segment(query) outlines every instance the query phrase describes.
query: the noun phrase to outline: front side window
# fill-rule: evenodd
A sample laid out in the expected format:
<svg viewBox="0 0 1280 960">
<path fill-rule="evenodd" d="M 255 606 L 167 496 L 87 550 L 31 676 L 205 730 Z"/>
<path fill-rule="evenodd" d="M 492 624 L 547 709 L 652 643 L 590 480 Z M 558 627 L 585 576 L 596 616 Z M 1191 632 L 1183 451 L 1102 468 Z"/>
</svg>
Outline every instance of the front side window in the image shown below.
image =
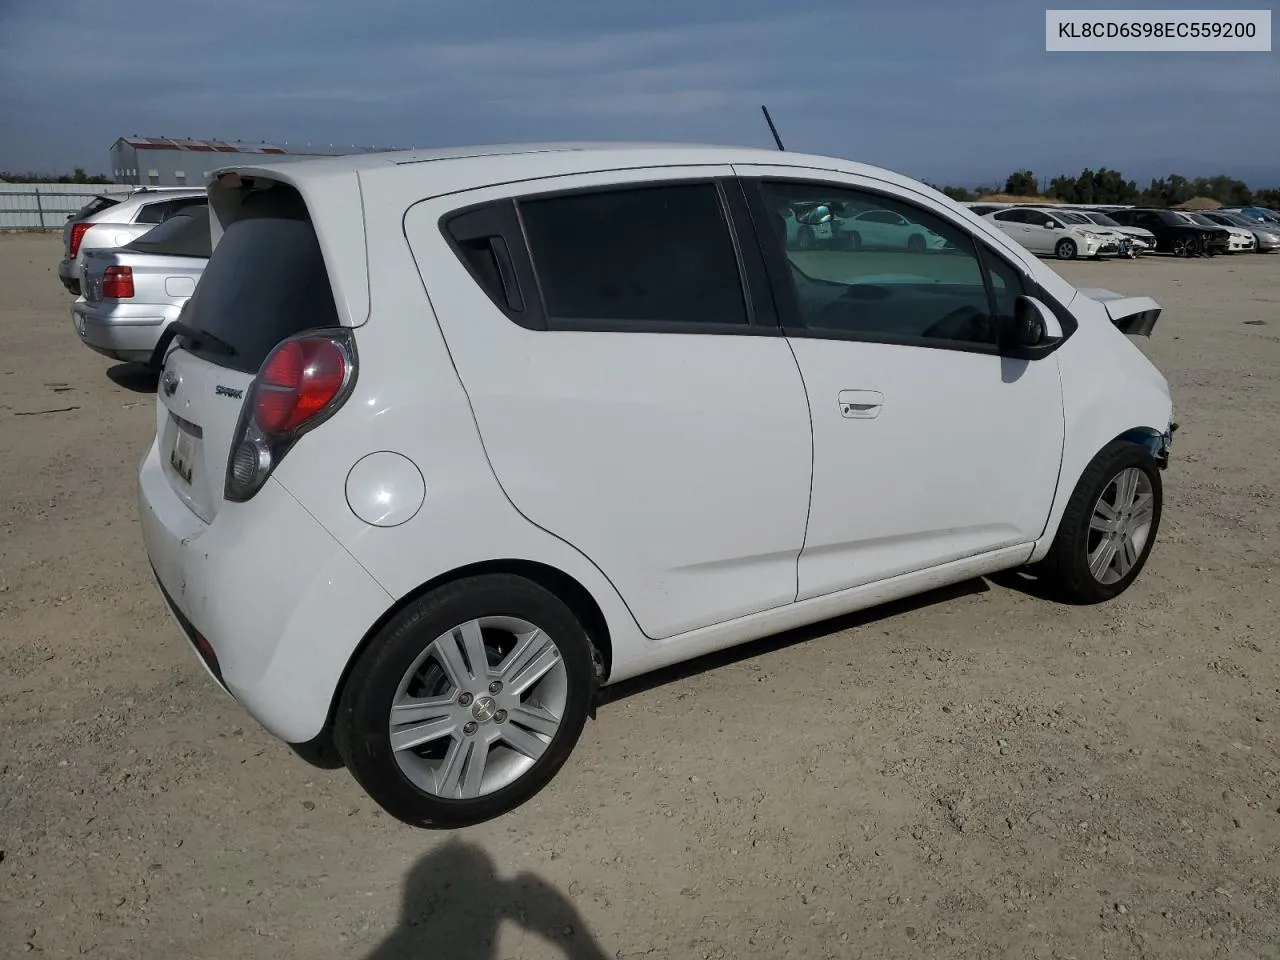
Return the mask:
<svg viewBox="0 0 1280 960">
<path fill-rule="evenodd" d="M 853 190 L 795 183 L 762 182 L 763 202 L 785 251 L 800 321 L 807 329 L 884 342 L 948 345 L 959 343 L 994 347 L 998 341 L 999 315 L 1012 311 L 1013 302 L 1023 291 L 1019 273 L 987 250 L 981 260 L 972 234 L 926 210 L 898 200 Z M 787 227 L 783 212 L 820 197 L 833 228 L 831 242 L 815 247 L 802 245 Z M 842 211 L 871 208 L 891 211 L 903 224 L 895 236 L 874 247 L 849 241 L 849 236 L 859 221 L 842 217 Z M 984 261 L 999 265 L 989 276 Z"/>
<path fill-rule="evenodd" d="M 720 191 L 713 182 L 633 187 L 519 200 L 518 209 L 548 321 L 567 321 L 573 324 L 747 325 L 748 316 L 738 261 Z"/>
</svg>

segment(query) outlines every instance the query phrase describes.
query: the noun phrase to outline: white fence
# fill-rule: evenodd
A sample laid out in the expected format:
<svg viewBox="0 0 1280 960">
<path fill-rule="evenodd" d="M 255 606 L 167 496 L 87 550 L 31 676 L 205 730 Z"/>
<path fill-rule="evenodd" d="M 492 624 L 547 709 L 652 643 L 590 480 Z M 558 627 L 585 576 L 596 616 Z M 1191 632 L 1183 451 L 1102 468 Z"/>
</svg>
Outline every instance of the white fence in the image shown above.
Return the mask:
<svg viewBox="0 0 1280 960">
<path fill-rule="evenodd" d="M 126 193 L 132 189 L 129 185 L 114 184 L 0 183 L 0 230 L 45 230 L 61 229 L 68 217 L 101 193 Z"/>
</svg>

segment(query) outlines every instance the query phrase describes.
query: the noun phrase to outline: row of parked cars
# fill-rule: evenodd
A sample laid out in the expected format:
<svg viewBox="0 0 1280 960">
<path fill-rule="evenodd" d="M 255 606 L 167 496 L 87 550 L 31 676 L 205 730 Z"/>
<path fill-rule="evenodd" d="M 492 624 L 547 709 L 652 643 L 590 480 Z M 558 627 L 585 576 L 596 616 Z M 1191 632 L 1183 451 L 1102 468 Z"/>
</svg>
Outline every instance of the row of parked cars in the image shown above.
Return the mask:
<svg viewBox="0 0 1280 960">
<path fill-rule="evenodd" d="M 64 226 L 64 256 L 58 271 L 63 286 L 77 298 L 71 310 L 76 330 L 82 342 L 103 355 L 123 361 L 147 361 L 165 328 L 177 317 L 186 301 L 191 297 L 212 250 L 207 193 L 204 189 L 147 187 L 124 193 L 103 192 L 75 213 Z"/>
<path fill-rule="evenodd" d="M 1182 258 L 1246 252 L 1268 253 L 1280 249 L 1280 213 L 1266 208 L 1245 207 L 1196 212 L 1154 208 L 1065 208 L 1043 205 L 970 203 L 970 210 L 986 219 L 1034 253 L 1063 259 L 1113 257 L 1135 258 L 1149 253 L 1162 252 Z"/>
<path fill-rule="evenodd" d="M 68 225 L 67 271 L 84 337 L 112 318 L 155 333 L 180 296 L 195 289 L 156 347 L 156 434 L 138 470 L 140 531 L 156 581 L 194 658 L 269 731 L 311 756 L 337 757 L 381 807 L 410 824 L 457 827 L 503 814 L 537 794 L 567 760 L 604 687 L 701 655 L 976 576 L 1030 567 L 1065 600 L 1096 604 L 1121 594 L 1138 576 L 1159 534 L 1163 477 L 1176 424 L 1167 380 L 1125 337 L 1150 335 L 1162 309 L 1152 298 L 1076 287 L 1005 234 L 912 179 L 850 161 L 728 146 L 537 144 L 240 164 L 214 174 L 208 201 L 144 191 Z M 146 355 L 150 341 L 103 334 L 91 343 L 112 356 Z M 181 202 L 150 232 L 129 237 L 150 204 Z M 110 223 L 126 241 L 113 250 L 86 245 Z M 198 281 L 179 264 L 204 263 Z"/>
</svg>

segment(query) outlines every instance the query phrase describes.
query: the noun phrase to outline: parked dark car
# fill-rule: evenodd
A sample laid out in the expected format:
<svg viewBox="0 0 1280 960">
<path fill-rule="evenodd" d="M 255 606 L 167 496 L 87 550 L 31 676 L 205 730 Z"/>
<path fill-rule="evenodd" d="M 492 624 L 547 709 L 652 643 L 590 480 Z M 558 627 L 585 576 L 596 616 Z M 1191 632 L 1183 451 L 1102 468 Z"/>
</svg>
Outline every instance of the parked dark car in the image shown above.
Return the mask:
<svg viewBox="0 0 1280 960">
<path fill-rule="evenodd" d="M 1135 208 L 1107 211 L 1108 215 L 1119 224 L 1147 229 L 1156 236 L 1157 251 L 1182 257 L 1209 256 L 1228 252 L 1230 235 L 1228 229 L 1201 225 L 1180 211 L 1164 209 Z"/>
</svg>

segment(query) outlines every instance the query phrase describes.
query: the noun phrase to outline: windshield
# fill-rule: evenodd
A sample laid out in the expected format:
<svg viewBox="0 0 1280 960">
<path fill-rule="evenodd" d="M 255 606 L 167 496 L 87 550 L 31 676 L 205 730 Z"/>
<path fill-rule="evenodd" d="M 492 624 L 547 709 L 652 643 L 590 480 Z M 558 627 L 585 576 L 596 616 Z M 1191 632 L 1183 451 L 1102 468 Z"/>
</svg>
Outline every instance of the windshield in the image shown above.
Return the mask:
<svg viewBox="0 0 1280 960">
<path fill-rule="evenodd" d="M 1217 226 L 1217 224 L 1205 214 L 1195 213 L 1185 215 L 1195 222 L 1202 225 Z"/>
<path fill-rule="evenodd" d="M 1062 211 L 1057 211 L 1053 213 L 1063 220 L 1068 223 L 1089 225 L 1092 222 L 1084 215 L 1072 212 Z"/>
<path fill-rule="evenodd" d="M 176 256 L 207 258 L 211 255 L 211 240 L 208 205 L 204 204 L 189 208 L 167 219 L 128 245 L 127 248 L 145 253 Z"/>
<path fill-rule="evenodd" d="M 1107 215 L 1098 213 L 1091 213 L 1086 215 L 1092 222 L 1099 225 L 1111 227 L 1120 226 L 1119 223 Z"/>
</svg>

